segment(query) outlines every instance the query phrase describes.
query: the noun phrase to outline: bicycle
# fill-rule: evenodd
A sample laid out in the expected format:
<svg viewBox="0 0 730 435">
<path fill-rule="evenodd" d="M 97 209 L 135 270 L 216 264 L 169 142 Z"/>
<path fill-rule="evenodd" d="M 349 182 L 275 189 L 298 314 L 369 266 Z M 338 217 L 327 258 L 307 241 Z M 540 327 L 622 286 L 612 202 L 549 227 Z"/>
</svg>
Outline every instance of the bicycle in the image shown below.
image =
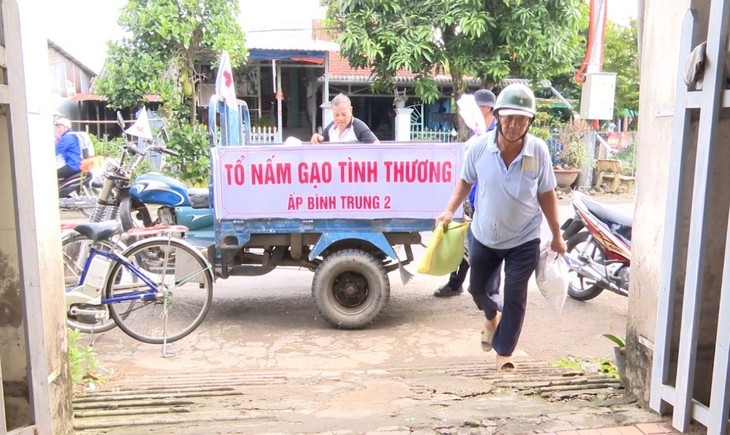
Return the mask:
<svg viewBox="0 0 730 435">
<path fill-rule="evenodd" d="M 134 236 L 151 236 L 136 242 L 122 251 L 113 243 L 101 246 L 102 241 L 107 240 L 119 231 L 119 222 L 81 223 L 73 229 L 92 242 L 77 285 L 67 290 L 65 294 L 67 313 L 80 322 L 97 322 L 99 313 L 104 311 L 101 307 L 105 307 L 114 323 L 129 336 L 145 343 L 164 345 L 180 340 L 195 330 L 203 321 L 210 307 L 212 297 L 213 271 L 207 260 L 195 247 L 172 235 L 184 232 L 187 228 L 180 226 L 153 227 L 134 229 L 127 233 Z"/>
</svg>

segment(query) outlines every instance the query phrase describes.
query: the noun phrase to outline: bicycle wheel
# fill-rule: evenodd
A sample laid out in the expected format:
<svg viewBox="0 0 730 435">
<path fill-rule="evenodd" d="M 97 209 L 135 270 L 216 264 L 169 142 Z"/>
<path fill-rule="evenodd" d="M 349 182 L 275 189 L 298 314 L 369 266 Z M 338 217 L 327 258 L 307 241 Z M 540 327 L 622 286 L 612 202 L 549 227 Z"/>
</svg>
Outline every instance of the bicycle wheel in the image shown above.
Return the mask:
<svg viewBox="0 0 730 435">
<path fill-rule="evenodd" d="M 98 204 L 98 197 L 99 193 L 97 189 L 87 188 L 86 187 L 84 195 L 80 196 L 80 199 L 83 199 L 83 203 L 79 207 L 82 214 L 87 218 L 91 218 Z"/>
<path fill-rule="evenodd" d="M 180 240 L 163 237 L 155 237 L 135 243 L 121 254 L 155 285 L 156 289 L 151 289 L 140 280 L 132 281 L 129 277 L 131 271 L 121 263 L 115 264 L 111 269 L 106 287 L 107 299 L 124 298 L 129 299 L 109 303 L 110 314 L 122 330 L 130 336 L 140 341 L 152 344 L 170 343 L 185 337 L 198 327 L 207 314 L 212 300 L 212 268 L 201 254 L 192 246 Z"/>
<path fill-rule="evenodd" d="M 67 290 L 77 286 L 87 258 L 92 241 L 81 234 L 74 231 L 62 235 L 62 252 L 64 272 L 64 286 Z M 117 323 L 110 317 L 107 305 L 76 304 L 67 309 L 67 325 L 83 333 L 98 333 L 105 332 L 115 327 Z M 115 243 L 109 240 L 99 241 L 97 248 L 109 252 L 115 249 L 122 251 L 127 247 L 120 242 Z"/>
</svg>

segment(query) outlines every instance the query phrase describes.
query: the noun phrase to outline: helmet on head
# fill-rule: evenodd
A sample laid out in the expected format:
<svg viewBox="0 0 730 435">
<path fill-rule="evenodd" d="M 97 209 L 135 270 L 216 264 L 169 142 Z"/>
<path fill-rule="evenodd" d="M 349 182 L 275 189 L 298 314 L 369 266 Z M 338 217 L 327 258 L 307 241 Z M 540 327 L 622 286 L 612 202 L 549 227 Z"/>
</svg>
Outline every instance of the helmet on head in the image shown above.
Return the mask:
<svg viewBox="0 0 730 435">
<path fill-rule="evenodd" d="M 515 83 L 507 86 L 498 95 L 494 109 L 494 114 L 498 116 L 517 115 L 522 115 L 534 118 L 536 112 L 535 105 L 535 97 L 533 91 L 526 85 L 519 83 Z"/>
<path fill-rule="evenodd" d="M 71 128 L 71 123 L 69 119 L 64 117 L 59 116 L 54 119 L 54 125 L 61 125 L 68 129 Z"/>
</svg>

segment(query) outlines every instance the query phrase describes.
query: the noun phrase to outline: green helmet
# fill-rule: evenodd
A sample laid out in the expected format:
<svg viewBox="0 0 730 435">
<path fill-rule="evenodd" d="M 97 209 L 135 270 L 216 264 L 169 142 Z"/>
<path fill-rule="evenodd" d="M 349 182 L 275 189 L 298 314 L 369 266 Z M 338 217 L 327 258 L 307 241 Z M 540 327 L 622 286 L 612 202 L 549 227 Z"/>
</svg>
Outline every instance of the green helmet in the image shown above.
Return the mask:
<svg viewBox="0 0 730 435">
<path fill-rule="evenodd" d="M 534 118 L 536 111 L 534 92 L 526 85 L 519 83 L 515 83 L 507 86 L 498 95 L 494 109 L 494 115 L 522 115 Z"/>
</svg>

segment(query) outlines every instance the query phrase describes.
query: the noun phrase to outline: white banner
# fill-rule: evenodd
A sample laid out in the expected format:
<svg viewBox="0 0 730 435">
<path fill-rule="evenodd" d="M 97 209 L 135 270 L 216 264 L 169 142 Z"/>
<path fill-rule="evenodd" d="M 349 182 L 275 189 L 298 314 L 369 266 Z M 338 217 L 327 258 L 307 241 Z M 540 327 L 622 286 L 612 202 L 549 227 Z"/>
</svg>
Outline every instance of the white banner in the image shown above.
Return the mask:
<svg viewBox="0 0 730 435">
<path fill-rule="evenodd" d="M 355 143 L 291 146 L 278 145 L 266 146 L 216 147 L 213 152 L 214 207 L 217 219 L 278 218 L 301 219 L 348 218 L 365 219 L 388 218 L 435 218 L 444 210 L 461 171 L 463 143 L 397 143 L 373 145 Z"/>
</svg>

